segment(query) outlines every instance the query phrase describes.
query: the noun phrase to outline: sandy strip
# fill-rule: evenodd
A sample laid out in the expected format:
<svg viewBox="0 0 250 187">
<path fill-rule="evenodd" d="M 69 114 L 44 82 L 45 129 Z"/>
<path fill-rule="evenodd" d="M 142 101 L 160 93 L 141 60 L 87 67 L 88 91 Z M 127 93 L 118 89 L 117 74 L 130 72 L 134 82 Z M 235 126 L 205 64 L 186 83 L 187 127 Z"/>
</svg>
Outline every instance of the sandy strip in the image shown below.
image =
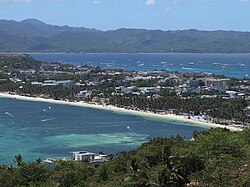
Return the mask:
<svg viewBox="0 0 250 187">
<path fill-rule="evenodd" d="M 185 122 L 186 125 L 194 126 L 194 125 L 207 128 L 226 128 L 232 131 L 242 131 L 242 129 L 238 127 L 222 125 L 204 121 L 193 118 L 189 119 L 185 116 L 170 114 L 157 114 L 150 112 L 139 111 L 124 109 L 126 108 L 119 108 L 111 105 L 105 106 L 97 104 L 91 104 L 84 102 L 71 102 L 58 100 L 48 99 L 36 97 L 29 97 L 25 96 L 13 95 L 5 93 L 0 93 L 0 97 L 5 98 L 11 98 L 21 100 L 31 101 L 44 102 L 56 104 L 68 105 L 75 106 L 85 107 L 98 109 L 107 110 L 115 112 L 120 112 L 129 114 L 134 115 L 146 117 L 155 118 L 170 121 L 168 120 L 177 121 L 181 121 Z"/>
</svg>

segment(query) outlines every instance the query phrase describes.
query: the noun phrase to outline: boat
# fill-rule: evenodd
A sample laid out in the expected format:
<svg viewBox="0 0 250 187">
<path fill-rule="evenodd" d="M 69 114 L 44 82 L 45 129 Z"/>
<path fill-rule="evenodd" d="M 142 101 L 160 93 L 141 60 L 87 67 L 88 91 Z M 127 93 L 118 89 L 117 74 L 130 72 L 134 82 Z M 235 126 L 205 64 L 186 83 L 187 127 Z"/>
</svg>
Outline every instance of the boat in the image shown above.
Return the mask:
<svg viewBox="0 0 250 187">
<path fill-rule="evenodd" d="M 220 65 L 220 63 L 213 63 L 214 66 Z"/>
</svg>

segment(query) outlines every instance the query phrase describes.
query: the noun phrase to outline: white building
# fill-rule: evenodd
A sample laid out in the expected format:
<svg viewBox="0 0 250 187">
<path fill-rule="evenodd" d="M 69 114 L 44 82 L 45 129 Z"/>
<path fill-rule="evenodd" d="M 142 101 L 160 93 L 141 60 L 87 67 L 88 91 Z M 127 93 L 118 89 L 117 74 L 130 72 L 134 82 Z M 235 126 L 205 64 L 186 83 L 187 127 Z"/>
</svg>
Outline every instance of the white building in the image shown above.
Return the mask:
<svg viewBox="0 0 250 187">
<path fill-rule="evenodd" d="M 206 79 L 204 80 L 205 86 L 206 86 L 216 89 L 225 89 L 227 86 L 227 82 L 228 84 L 229 79 L 219 79 L 209 78 L 211 79 Z"/>
<path fill-rule="evenodd" d="M 78 151 L 76 152 L 72 152 L 73 156 L 73 160 L 76 161 L 80 162 L 93 163 L 99 163 L 106 162 L 108 161 L 107 156 L 108 155 L 98 154 L 97 154 L 85 151 Z"/>
</svg>

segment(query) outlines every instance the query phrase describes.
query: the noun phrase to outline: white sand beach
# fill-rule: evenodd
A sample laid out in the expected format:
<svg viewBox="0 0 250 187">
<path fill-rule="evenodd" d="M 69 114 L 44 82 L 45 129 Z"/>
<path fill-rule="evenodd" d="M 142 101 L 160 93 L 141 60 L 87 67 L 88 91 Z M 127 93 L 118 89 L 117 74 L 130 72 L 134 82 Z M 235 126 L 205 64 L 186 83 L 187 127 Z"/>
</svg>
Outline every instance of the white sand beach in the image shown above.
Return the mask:
<svg viewBox="0 0 250 187">
<path fill-rule="evenodd" d="M 44 102 L 52 103 L 57 104 L 69 105 L 83 107 L 93 108 L 98 109 L 107 110 L 115 112 L 127 113 L 128 114 L 146 117 L 155 118 L 168 121 L 170 120 L 175 121 L 181 121 L 185 122 L 182 124 L 190 125 L 194 126 L 194 125 L 207 128 L 226 128 L 232 131 L 242 131 L 242 128 L 232 126 L 228 126 L 214 123 L 208 122 L 194 118 L 188 119 L 188 117 L 186 116 L 170 114 L 158 114 L 151 112 L 139 111 L 126 109 L 124 108 L 119 108 L 114 106 L 108 105 L 106 106 L 98 104 L 92 104 L 84 102 L 71 102 L 58 100 L 48 99 L 36 97 L 32 97 L 16 95 L 12 95 L 7 93 L 0 93 L 0 97 L 5 98 L 11 98 L 21 100 L 31 101 Z"/>
</svg>

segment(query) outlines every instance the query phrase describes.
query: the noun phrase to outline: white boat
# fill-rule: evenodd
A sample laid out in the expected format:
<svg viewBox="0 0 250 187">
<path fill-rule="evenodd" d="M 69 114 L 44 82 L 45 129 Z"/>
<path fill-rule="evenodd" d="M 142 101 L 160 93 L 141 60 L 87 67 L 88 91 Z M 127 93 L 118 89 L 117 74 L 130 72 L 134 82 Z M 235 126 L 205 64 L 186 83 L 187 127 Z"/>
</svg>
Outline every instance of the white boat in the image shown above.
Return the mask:
<svg viewBox="0 0 250 187">
<path fill-rule="evenodd" d="M 214 66 L 219 65 L 221 64 L 219 63 L 213 63 Z"/>
</svg>

